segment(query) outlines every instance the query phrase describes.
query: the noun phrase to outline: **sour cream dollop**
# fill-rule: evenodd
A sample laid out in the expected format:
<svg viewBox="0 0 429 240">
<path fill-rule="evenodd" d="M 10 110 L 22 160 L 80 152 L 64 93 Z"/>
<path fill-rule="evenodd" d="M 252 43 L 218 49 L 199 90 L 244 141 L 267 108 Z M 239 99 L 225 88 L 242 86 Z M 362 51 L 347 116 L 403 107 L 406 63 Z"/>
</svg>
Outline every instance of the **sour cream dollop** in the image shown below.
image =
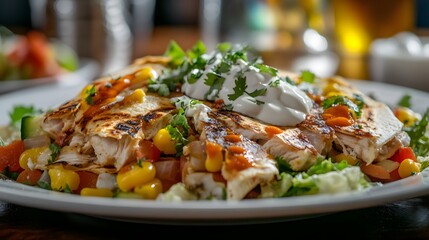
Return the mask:
<svg viewBox="0 0 429 240">
<path fill-rule="evenodd" d="M 260 120 L 269 124 L 280 126 L 294 126 L 303 121 L 310 110 L 312 105 L 312 101 L 307 94 L 295 86 L 283 80 L 276 74 L 266 72 L 242 59 L 236 60 L 235 64 L 231 65 L 229 71 L 215 74 L 216 70 L 223 61 L 223 57 L 221 53 L 214 53 L 213 55 L 204 55 L 212 63 L 206 65 L 204 69 L 195 69 L 190 73 L 201 76 L 196 80 L 190 82 L 188 76 L 182 86 L 182 92 L 192 98 L 203 100 L 211 100 L 222 99 L 226 105 L 232 106 L 232 110 L 240 113 Z M 213 78 L 214 74 L 217 76 L 216 83 L 210 82 L 209 78 Z"/>
</svg>

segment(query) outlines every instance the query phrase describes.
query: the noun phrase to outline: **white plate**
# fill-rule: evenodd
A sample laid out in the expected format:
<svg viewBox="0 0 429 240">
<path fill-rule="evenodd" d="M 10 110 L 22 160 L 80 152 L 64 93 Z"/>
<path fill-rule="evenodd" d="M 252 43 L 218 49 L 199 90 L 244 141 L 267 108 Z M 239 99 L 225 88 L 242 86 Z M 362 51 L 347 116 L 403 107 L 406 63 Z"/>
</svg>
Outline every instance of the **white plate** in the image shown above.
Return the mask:
<svg viewBox="0 0 429 240">
<path fill-rule="evenodd" d="M 0 81 L 0 94 L 18 90 L 47 84 L 54 84 L 66 86 L 72 86 L 80 83 L 85 82 L 96 77 L 97 73 L 99 67 L 95 60 L 83 58 L 79 59 L 79 68 L 75 71 L 70 73 L 64 74 L 58 76 L 42 78 L 21 80 L 8 80 Z"/>
<path fill-rule="evenodd" d="M 373 188 L 368 191 L 333 195 L 326 195 L 306 196 L 272 199 L 262 199 L 244 200 L 235 202 L 217 201 L 163 202 L 144 200 L 85 197 L 46 190 L 0 179 L 0 200 L 20 205 L 43 209 L 76 213 L 123 221 L 158 223 L 169 224 L 216 224 L 220 225 L 294 220 L 342 211 L 370 207 L 429 194 L 429 170 L 421 173 L 421 174 Z M 8 113 L 14 104 L 26 104 L 31 103 L 43 109 L 47 109 L 63 102 L 76 95 L 80 90 L 82 86 L 74 86 L 70 88 L 62 88 L 50 86 L 28 89 L 0 96 L 0 124 L 8 122 Z M 354 81 L 352 82 L 366 93 L 370 93 L 380 100 L 393 105 L 405 94 L 411 94 L 413 107 L 420 112 L 424 112 L 429 103 L 429 94 L 424 92 L 386 84 L 366 81 Z"/>
</svg>

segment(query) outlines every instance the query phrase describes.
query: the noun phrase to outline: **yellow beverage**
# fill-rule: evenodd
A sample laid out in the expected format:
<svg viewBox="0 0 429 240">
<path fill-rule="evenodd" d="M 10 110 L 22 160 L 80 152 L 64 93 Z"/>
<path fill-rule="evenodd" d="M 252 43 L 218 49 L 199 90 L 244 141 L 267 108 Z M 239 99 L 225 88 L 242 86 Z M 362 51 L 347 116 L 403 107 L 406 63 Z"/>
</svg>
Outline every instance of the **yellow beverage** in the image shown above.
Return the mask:
<svg viewBox="0 0 429 240">
<path fill-rule="evenodd" d="M 337 47 L 340 52 L 346 54 L 359 55 L 363 55 L 368 53 L 369 46 L 374 39 L 390 37 L 401 31 L 410 31 L 414 30 L 415 22 L 415 4 L 414 0 L 332 0 L 332 4 L 334 15 L 334 34 L 337 41 Z"/>
</svg>

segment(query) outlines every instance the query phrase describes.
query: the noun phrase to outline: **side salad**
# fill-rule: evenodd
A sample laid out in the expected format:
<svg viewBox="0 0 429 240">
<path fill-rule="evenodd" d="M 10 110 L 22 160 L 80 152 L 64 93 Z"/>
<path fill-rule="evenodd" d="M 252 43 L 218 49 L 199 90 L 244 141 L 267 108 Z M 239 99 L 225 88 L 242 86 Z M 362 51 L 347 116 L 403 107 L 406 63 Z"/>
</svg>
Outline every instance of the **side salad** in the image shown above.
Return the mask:
<svg viewBox="0 0 429 240">
<path fill-rule="evenodd" d="M 5 27 L 0 26 L 0 81 L 15 80 L 26 80 L 50 77 L 56 76 L 64 73 L 76 71 L 79 64 L 76 52 L 70 47 L 58 40 L 54 39 L 50 40 L 42 32 L 35 30 L 30 31 L 23 35 L 15 34 Z"/>
</svg>

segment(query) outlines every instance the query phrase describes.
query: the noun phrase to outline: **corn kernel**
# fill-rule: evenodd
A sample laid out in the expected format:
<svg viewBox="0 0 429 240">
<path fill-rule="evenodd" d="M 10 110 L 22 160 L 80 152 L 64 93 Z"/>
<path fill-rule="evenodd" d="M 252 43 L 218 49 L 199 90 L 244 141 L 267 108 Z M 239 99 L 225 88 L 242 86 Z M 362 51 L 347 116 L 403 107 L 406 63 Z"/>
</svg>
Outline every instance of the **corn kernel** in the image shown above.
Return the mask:
<svg viewBox="0 0 429 240">
<path fill-rule="evenodd" d="M 208 172 L 217 172 L 221 170 L 223 163 L 223 156 L 220 154 L 215 157 L 211 157 L 207 156 L 207 158 L 205 162 L 205 167 Z"/>
<path fill-rule="evenodd" d="M 219 144 L 210 142 L 207 142 L 206 146 L 206 150 L 207 156 L 205 163 L 205 167 L 208 172 L 217 172 L 221 170 L 223 163 L 223 155 L 222 148 Z"/>
<path fill-rule="evenodd" d="M 176 152 L 176 145 L 175 141 L 173 141 L 167 129 L 163 128 L 164 129 L 160 129 L 155 136 L 154 135 L 153 141 L 156 147 L 161 151 L 166 154 L 175 154 Z"/>
<path fill-rule="evenodd" d="M 126 105 L 130 105 L 136 103 L 142 103 L 144 100 L 145 94 L 143 90 L 139 88 L 140 89 L 137 89 L 132 93 L 124 98 L 122 102 Z"/>
<path fill-rule="evenodd" d="M 140 194 L 143 198 L 148 199 L 155 199 L 161 192 L 162 194 L 162 183 L 158 178 L 154 178 L 154 179 L 140 186 L 135 187 L 134 192 Z"/>
<path fill-rule="evenodd" d="M 44 147 L 33 148 L 26 150 L 20 155 L 19 161 L 19 165 L 24 169 L 32 169 L 34 165 L 37 161 L 39 157 L 44 151 L 48 149 L 48 146 L 42 146 Z"/>
<path fill-rule="evenodd" d="M 135 72 L 134 78 L 131 79 L 131 85 L 138 84 L 136 83 L 141 83 L 149 79 L 155 79 L 157 76 L 158 75 L 154 69 L 150 67 L 143 67 L 143 68 L 136 73 Z"/>
<path fill-rule="evenodd" d="M 420 171 L 421 164 L 411 159 L 404 159 L 400 164 L 398 170 L 399 175 L 401 178 L 405 178 L 415 174 L 419 173 Z"/>
<path fill-rule="evenodd" d="M 117 180 L 117 184 L 119 189 L 124 192 L 128 192 L 132 190 L 137 186 L 143 185 L 144 184 L 154 179 L 156 172 L 156 170 L 153 164 L 149 162 L 142 162 L 140 167 L 138 164 L 133 165 L 131 169 L 129 171 L 123 172 L 119 172 L 116 179 Z"/>
<path fill-rule="evenodd" d="M 420 114 L 417 113 L 406 107 L 398 107 L 394 110 L 394 114 L 397 118 L 399 120 L 407 127 L 412 125 L 421 119 L 421 118 Z"/>
<path fill-rule="evenodd" d="M 80 193 L 81 196 L 87 196 L 104 197 L 113 197 L 113 193 L 110 189 L 98 188 L 83 188 Z"/>
<path fill-rule="evenodd" d="M 59 191 L 63 191 L 67 189 L 68 188 L 73 191 L 77 189 L 79 185 L 80 181 L 79 175 L 74 171 L 66 169 L 65 169 L 60 165 L 49 169 L 48 173 L 50 177 L 51 183 L 51 188 L 54 190 Z"/>
</svg>

